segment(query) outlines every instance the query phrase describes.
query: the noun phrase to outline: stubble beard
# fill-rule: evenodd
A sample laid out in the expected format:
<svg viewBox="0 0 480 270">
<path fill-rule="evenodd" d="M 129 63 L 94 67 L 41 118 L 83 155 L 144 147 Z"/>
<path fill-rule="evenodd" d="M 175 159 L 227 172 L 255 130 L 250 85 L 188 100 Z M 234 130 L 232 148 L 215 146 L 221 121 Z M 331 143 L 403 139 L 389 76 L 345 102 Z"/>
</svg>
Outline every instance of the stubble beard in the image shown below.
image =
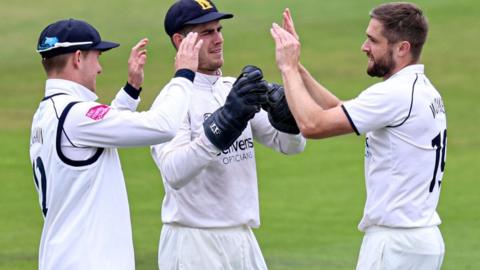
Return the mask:
<svg viewBox="0 0 480 270">
<path fill-rule="evenodd" d="M 223 55 L 222 58 L 209 61 L 201 61 L 204 63 L 199 63 L 199 67 L 198 70 L 202 73 L 209 74 L 214 75 L 212 74 L 217 74 L 219 69 L 223 66 L 224 61 L 223 60 Z"/>
<path fill-rule="evenodd" d="M 385 56 L 378 59 L 373 59 L 373 65 L 368 67 L 367 70 L 367 74 L 372 77 L 384 77 L 390 73 L 394 68 L 395 67 L 395 63 L 393 59 L 393 51 L 389 49 Z"/>
</svg>

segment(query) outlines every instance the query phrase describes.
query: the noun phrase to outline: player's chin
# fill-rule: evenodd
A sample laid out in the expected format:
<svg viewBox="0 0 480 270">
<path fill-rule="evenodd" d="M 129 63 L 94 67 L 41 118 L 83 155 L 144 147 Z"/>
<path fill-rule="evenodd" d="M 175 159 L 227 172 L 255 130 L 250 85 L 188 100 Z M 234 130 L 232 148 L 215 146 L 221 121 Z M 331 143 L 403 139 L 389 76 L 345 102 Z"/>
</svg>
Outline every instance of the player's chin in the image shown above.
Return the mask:
<svg viewBox="0 0 480 270">
<path fill-rule="evenodd" d="M 213 60 L 211 64 L 211 65 L 217 69 L 222 67 L 224 63 L 224 61 L 223 57 L 219 57 L 221 58 L 215 59 Z"/>
<path fill-rule="evenodd" d="M 367 65 L 367 71 L 370 71 L 374 69 L 375 67 L 375 62 L 371 59 L 369 58 Z"/>
<path fill-rule="evenodd" d="M 368 61 L 367 64 L 369 68 L 373 67 L 375 65 L 375 61 L 373 57 L 368 57 Z"/>
</svg>

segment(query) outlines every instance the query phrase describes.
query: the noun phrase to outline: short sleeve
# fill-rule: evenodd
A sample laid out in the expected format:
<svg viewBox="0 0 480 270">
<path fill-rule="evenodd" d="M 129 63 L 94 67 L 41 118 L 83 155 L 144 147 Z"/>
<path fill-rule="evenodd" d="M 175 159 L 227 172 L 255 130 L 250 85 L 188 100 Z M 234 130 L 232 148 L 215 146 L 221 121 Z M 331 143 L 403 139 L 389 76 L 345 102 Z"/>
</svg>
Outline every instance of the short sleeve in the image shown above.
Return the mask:
<svg viewBox="0 0 480 270">
<path fill-rule="evenodd" d="M 344 102 L 342 106 L 355 131 L 359 134 L 363 134 L 371 131 L 390 126 L 393 126 L 404 121 L 408 115 L 410 107 L 411 93 L 408 89 L 402 89 L 388 86 L 390 84 L 380 83 L 375 85 L 374 85 L 364 91 L 357 97 L 349 101 Z"/>
</svg>

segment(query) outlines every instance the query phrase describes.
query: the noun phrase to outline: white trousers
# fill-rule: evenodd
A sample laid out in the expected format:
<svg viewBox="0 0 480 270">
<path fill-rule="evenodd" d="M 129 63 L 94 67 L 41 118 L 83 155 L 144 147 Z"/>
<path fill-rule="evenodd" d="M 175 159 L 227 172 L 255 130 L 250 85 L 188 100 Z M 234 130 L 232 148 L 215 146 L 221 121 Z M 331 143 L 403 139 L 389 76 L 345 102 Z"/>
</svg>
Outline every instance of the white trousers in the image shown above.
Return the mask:
<svg viewBox="0 0 480 270">
<path fill-rule="evenodd" d="M 423 228 L 403 229 L 373 226 L 367 229 L 364 236 L 360 252 L 356 270 L 436 270 L 440 269 L 442 264 L 445 250 L 443 239 L 439 229 L 435 226 Z"/>
<path fill-rule="evenodd" d="M 158 262 L 160 270 L 266 270 L 267 267 L 255 237 L 252 231 L 249 227 L 245 226 L 225 228 L 206 229 L 192 228 L 169 224 L 164 224 L 161 233 L 159 247 Z"/>
</svg>

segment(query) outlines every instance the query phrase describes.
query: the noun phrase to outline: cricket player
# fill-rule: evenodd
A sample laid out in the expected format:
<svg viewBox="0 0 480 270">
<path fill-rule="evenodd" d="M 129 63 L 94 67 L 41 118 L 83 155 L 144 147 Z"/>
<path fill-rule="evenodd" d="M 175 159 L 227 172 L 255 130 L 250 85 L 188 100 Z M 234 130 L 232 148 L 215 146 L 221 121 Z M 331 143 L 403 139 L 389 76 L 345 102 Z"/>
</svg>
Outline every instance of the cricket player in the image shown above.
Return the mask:
<svg viewBox="0 0 480 270">
<path fill-rule="evenodd" d="M 258 190 L 254 146 L 257 142 L 285 154 L 294 154 L 303 151 L 305 143 L 287 106 L 282 87 L 264 82 L 261 70 L 253 66 L 245 67 L 238 79 L 222 76 L 221 69 L 223 62 L 223 40 L 221 20 L 232 18 L 232 14 L 220 13 L 211 1 L 180 0 L 175 2 L 168 11 L 165 18 L 165 29 L 175 47 L 181 47 L 188 33 L 196 32 L 204 42 L 200 50 L 198 71 L 195 75 L 192 101 L 189 105 L 187 116 L 172 141 L 152 147 L 152 156 L 161 172 L 165 193 L 162 208 L 162 227 L 159 245 L 159 268 L 163 270 L 184 269 L 188 270 L 223 269 L 268 269 L 251 228 L 260 227 Z"/>
<path fill-rule="evenodd" d="M 99 60 L 100 53 L 119 46 L 119 44 L 102 40 L 96 29 L 85 21 L 69 19 L 50 24 L 41 33 L 37 45 L 47 77 L 45 94 L 33 118 L 30 145 L 30 158 L 32 163 L 34 179 L 44 220 L 39 252 L 39 270 L 131 270 L 135 268 L 129 208 L 127 195 L 117 147 L 145 146 L 165 142 L 172 139 L 186 115 L 193 86 L 191 78 L 184 75 L 197 71 L 198 53 L 202 42 L 197 40 L 197 34 L 187 36 L 178 51 L 176 59 L 177 71 L 175 76 L 155 100 L 155 109 L 144 112 L 135 112 L 140 100 L 139 96 L 144 77 L 143 67 L 146 61 L 146 46 L 149 40 L 143 39 L 132 49 L 128 64 L 128 82 L 118 93 L 110 105 L 96 103 L 96 77 L 102 70 Z"/>
<path fill-rule="evenodd" d="M 371 18 L 366 31 L 367 38 L 362 47 L 368 58 L 367 72 L 370 76 L 381 77 L 383 81 L 371 86 L 354 99 L 342 102 L 314 79 L 299 62 L 300 45 L 289 10 L 283 13 L 283 29 L 274 23 L 271 32 L 276 44 L 276 60 L 284 81 L 287 100 L 291 110 L 303 135 L 310 138 L 324 138 L 349 133 L 366 134 L 365 169 L 367 196 L 363 217 L 358 228 L 365 233 L 356 269 L 363 270 L 391 269 L 427 270 L 440 269 L 444 254 L 444 243 L 438 227 L 441 221 L 436 211 L 445 165 L 447 139 L 445 107 L 441 96 L 424 73 L 424 67 L 419 61 L 422 48 L 426 40 L 428 27 L 426 18 L 418 7 L 409 3 L 387 3 L 374 8 L 370 14 Z"/>
</svg>

